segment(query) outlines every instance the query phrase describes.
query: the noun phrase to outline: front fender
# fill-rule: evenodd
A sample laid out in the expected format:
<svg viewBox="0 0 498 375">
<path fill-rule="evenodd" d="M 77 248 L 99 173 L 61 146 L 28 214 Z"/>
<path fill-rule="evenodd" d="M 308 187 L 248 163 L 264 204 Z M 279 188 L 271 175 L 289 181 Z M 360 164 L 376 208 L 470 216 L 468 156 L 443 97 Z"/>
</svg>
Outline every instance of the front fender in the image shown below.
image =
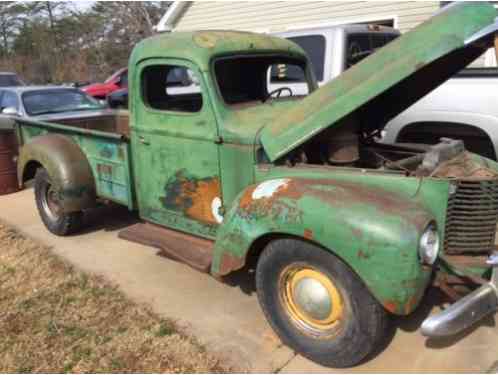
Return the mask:
<svg viewBox="0 0 498 375">
<path fill-rule="evenodd" d="M 24 184 L 27 169 L 35 165 L 40 165 L 46 169 L 54 185 L 60 193 L 61 205 L 62 209 L 66 212 L 79 211 L 83 209 L 94 207 L 96 202 L 96 194 L 95 181 L 88 161 L 85 155 L 78 145 L 68 137 L 57 134 L 47 134 L 35 138 L 21 148 L 18 160 L 17 172 L 20 184 Z"/>
<path fill-rule="evenodd" d="M 416 202 L 400 195 L 364 185 L 360 183 L 328 179 L 281 178 L 267 181 L 247 188 L 239 195 L 225 217 L 224 223 L 219 229 L 214 251 L 212 274 L 223 275 L 243 266 L 248 252 L 255 241 L 269 234 L 286 235 L 312 242 L 333 253 L 344 261 L 363 281 L 375 297 L 387 310 L 397 314 L 408 314 L 417 306 L 430 279 L 431 269 L 421 265 L 418 256 L 418 243 L 422 233 L 433 217 L 429 212 Z"/>
</svg>

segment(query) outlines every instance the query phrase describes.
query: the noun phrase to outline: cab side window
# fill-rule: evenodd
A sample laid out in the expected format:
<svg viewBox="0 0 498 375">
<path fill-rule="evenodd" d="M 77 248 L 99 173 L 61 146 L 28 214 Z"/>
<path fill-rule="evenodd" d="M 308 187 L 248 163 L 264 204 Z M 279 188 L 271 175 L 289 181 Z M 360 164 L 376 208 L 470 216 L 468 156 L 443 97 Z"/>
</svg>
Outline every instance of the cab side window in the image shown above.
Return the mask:
<svg viewBox="0 0 498 375">
<path fill-rule="evenodd" d="M 167 111 L 194 113 L 200 111 L 203 103 L 199 81 L 196 75 L 192 70 L 182 66 L 170 65 L 152 65 L 147 67 L 142 71 L 141 84 L 142 96 L 146 105 L 153 109 Z"/>
</svg>

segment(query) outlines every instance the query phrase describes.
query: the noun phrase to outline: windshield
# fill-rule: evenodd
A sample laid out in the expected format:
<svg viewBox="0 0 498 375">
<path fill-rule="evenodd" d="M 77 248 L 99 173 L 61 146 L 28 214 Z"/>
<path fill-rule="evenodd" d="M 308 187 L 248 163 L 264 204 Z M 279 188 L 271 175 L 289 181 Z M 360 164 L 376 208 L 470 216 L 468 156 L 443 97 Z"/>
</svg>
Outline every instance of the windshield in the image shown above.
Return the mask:
<svg viewBox="0 0 498 375">
<path fill-rule="evenodd" d="M 12 74 L 0 74 L 0 87 L 17 86 L 22 86 L 23 84 L 18 78 L 16 75 Z"/>
<path fill-rule="evenodd" d="M 306 72 L 306 61 L 284 56 L 239 56 L 235 57 L 227 57 L 217 60 L 214 65 L 215 74 L 220 93 L 225 103 L 229 105 L 252 104 L 256 105 L 269 100 L 274 100 L 285 97 L 301 97 L 309 93 L 311 86 L 310 80 Z M 295 83 L 305 83 L 305 88 L 297 91 Z"/>
<path fill-rule="evenodd" d="M 77 90 L 65 89 L 59 90 L 43 90 L 27 92 L 22 95 L 23 104 L 26 111 L 29 115 L 38 115 L 52 113 L 57 113 L 71 111 L 94 110 L 104 108 L 98 101 L 87 95 Z"/>
</svg>

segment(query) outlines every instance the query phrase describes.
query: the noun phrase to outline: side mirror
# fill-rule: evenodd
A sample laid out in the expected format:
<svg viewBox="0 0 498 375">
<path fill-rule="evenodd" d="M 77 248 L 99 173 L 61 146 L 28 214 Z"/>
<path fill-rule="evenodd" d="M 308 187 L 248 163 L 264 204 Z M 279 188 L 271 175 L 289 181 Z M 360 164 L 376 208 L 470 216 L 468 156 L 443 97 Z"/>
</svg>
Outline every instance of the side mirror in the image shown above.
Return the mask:
<svg viewBox="0 0 498 375">
<path fill-rule="evenodd" d="M 15 116 L 19 116 L 19 114 L 18 110 L 14 107 L 6 107 L 2 109 L 1 113 L 4 115 Z"/>
</svg>

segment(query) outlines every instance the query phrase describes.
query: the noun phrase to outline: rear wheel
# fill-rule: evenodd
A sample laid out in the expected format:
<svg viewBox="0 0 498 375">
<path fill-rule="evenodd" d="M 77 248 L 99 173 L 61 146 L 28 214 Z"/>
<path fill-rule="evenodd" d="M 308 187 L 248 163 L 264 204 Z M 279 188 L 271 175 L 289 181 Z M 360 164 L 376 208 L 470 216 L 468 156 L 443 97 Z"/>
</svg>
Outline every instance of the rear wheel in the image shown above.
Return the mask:
<svg viewBox="0 0 498 375">
<path fill-rule="evenodd" d="M 64 236 L 76 232 L 81 228 L 83 215 L 82 211 L 74 212 L 64 212 L 60 203 L 60 194 L 53 184 L 45 168 L 39 168 L 36 173 L 34 186 L 35 192 L 35 199 L 40 216 L 47 229 L 55 235 Z"/>
<path fill-rule="evenodd" d="M 282 239 L 270 243 L 260 257 L 256 272 L 256 282 L 259 301 L 268 320 L 283 342 L 301 354 L 322 365 L 336 367 L 349 367 L 357 364 L 374 351 L 388 332 L 387 327 L 388 317 L 385 311 L 373 297 L 360 280 L 341 260 L 326 251 L 308 243 L 291 239 Z"/>
</svg>

